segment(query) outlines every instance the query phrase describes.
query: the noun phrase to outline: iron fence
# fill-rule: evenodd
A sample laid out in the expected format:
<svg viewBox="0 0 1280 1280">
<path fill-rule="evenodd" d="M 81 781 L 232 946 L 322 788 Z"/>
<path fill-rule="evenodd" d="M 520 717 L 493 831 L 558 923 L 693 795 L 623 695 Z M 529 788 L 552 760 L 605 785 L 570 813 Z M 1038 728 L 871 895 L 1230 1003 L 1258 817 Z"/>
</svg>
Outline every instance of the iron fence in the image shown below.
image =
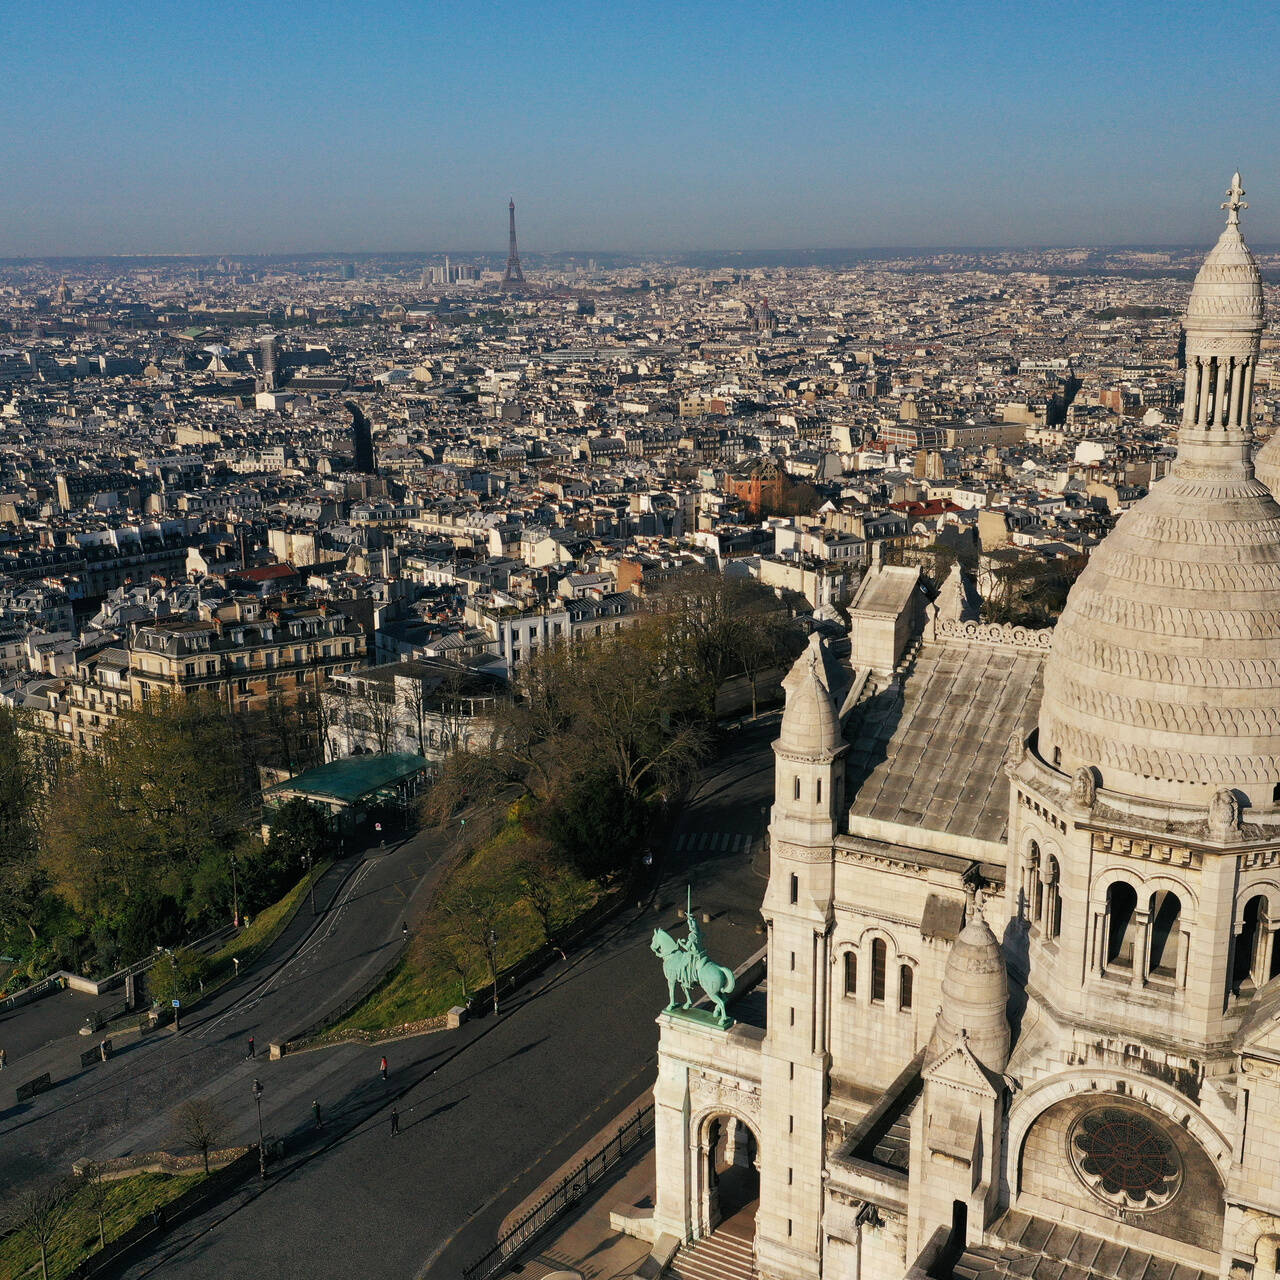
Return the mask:
<svg viewBox="0 0 1280 1280">
<path fill-rule="evenodd" d="M 605 1144 L 566 1176 L 512 1225 L 489 1251 L 462 1271 L 463 1280 L 488 1280 L 508 1265 L 532 1240 L 566 1211 L 578 1203 L 587 1192 L 628 1155 L 654 1134 L 654 1107 L 651 1102 L 625 1122 Z"/>
</svg>

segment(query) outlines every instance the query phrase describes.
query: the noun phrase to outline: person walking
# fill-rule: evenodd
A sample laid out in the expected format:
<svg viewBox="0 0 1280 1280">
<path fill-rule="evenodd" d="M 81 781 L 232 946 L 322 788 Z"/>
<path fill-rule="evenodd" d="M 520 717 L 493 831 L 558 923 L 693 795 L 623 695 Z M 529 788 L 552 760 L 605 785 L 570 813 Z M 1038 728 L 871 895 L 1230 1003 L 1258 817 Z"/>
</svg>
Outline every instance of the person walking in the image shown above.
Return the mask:
<svg viewBox="0 0 1280 1280">
<path fill-rule="evenodd" d="M 313 1100 L 314 1126 L 316 1130 L 321 1130 L 323 1125 L 320 1106 L 317 1100 Z"/>
<path fill-rule="evenodd" d="M 397 1108 L 393 1107 L 390 1119 L 390 1128 L 391 1136 L 397 1136 L 399 1132 L 399 1113 Z"/>
<path fill-rule="evenodd" d="M 251 1059 L 256 1057 L 255 1040 L 254 1036 L 250 1035 L 248 1038 L 247 1047 L 247 1057 Z"/>
<path fill-rule="evenodd" d="M 382 1081 L 386 1081 L 388 1077 L 388 1060 L 386 1056 L 382 1056 L 380 1060 L 380 1073 Z"/>
<path fill-rule="evenodd" d="M 7 1063 L 7 1051 L 0 1047 L 0 1070 L 4 1069 Z"/>
</svg>

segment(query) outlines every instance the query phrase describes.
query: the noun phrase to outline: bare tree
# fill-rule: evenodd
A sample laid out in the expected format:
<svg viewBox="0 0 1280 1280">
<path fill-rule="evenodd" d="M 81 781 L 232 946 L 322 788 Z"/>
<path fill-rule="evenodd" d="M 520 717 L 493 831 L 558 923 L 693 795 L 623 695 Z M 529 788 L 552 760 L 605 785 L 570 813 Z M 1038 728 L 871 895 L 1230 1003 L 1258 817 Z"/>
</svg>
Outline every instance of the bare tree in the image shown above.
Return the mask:
<svg viewBox="0 0 1280 1280">
<path fill-rule="evenodd" d="M 564 870 L 542 849 L 529 849 L 515 866 L 522 897 L 539 921 L 545 944 L 554 950 L 564 959 L 566 954 L 556 941 L 555 919 L 556 909 L 560 902 L 559 890 L 564 882 Z"/>
<path fill-rule="evenodd" d="M 110 1184 L 104 1179 L 102 1167 L 92 1162 L 84 1165 L 79 1175 L 78 1199 L 85 1211 L 95 1219 L 99 1238 L 99 1249 L 105 1249 L 105 1214 L 110 1198 Z"/>
<path fill-rule="evenodd" d="M 71 1207 L 71 1186 L 64 1178 L 28 1187 L 15 1195 L 10 1215 L 14 1230 L 32 1242 L 39 1249 L 42 1280 L 49 1280 L 48 1250 Z"/>
<path fill-rule="evenodd" d="M 453 925 L 455 932 L 471 951 L 484 951 L 492 983 L 497 986 L 497 946 L 498 926 L 503 922 L 509 903 L 504 887 L 494 879 L 471 869 L 454 878 L 440 902 L 441 910 Z"/>
<path fill-rule="evenodd" d="M 469 965 L 472 958 L 472 949 L 467 940 L 454 932 L 433 932 L 426 941 L 423 954 L 425 959 L 458 976 L 461 984 L 463 1001 L 469 999 L 468 982 Z"/>
<path fill-rule="evenodd" d="M 227 1120 L 223 1112 L 211 1101 L 197 1098 L 189 1100 L 180 1107 L 177 1114 L 178 1129 L 183 1141 L 203 1156 L 205 1175 L 209 1173 L 209 1151 L 215 1146 L 227 1129 Z"/>
</svg>

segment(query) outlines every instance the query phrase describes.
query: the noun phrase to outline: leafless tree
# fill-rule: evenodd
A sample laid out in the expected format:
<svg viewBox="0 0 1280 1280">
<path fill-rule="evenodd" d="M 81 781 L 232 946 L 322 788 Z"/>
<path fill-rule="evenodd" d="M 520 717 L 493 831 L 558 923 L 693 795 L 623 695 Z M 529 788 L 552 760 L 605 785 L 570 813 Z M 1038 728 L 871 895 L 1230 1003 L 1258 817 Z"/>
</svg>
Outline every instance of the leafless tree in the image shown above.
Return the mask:
<svg viewBox="0 0 1280 1280">
<path fill-rule="evenodd" d="M 179 1109 L 177 1115 L 178 1130 L 183 1141 L 202 1155 L 205 1174 L 209 1174 L 209 1157 L 211 1149 L 215 1146 L 227 1129 L 227 1120 L 223 1112 L 209 1100 L 196 1098 L 187 1101 Z"/>
<path fill-rule="evenodd" d="M 560 900 L 559 889 L 564 879 L 564 871 L 543 849 L 530 849 L 521 857 L 516 867 L 521 895 L 539 921 L 545 943 L 565 959 L 565 953 L 556 941 L 555 912 Z"/>
<path fill-rule="evenodd" d="M 39 1249 L 42 1280 L 49 1280 L 48 1261 L 48 1249 L 70 1210 L 72 1187 L 64 1178 L 28 1186 L 13 1197 L 10 1219 L 14 1230 L 32 1242 Z"/>
<path fill-rule="evenodd" d="M 105 1249 L 105 1214 L 110 1198 L 110 1184 L 105 1180 L 101 1166 L 90 1162 L 82 1168 L 78 1180 L 78 1199 L 85 1211 L 95 1219 L 99 1238 L 99 1249 Z"/>
</svg>

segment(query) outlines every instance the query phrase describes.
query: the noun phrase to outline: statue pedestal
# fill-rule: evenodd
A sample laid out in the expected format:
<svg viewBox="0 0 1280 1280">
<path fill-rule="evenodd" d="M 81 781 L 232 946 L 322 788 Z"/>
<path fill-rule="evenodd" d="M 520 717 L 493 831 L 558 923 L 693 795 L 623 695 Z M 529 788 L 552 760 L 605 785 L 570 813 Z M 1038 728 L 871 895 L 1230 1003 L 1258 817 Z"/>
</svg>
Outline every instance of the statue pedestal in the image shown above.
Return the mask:
<svg viewBox="0 0 1280 1280">
<path fill-rule="evenodd" d="M 705 1027 L 720 1030 L 727 1030 L 734 1025 L 734 1019 L 730 1017 L 723 1020 L 710 1010 L 696 1008 L 686 1009 L 677 1007 L 664 1010 L 666 1014 L 673 1018 L 689 1021 Z"/>
</svg>

